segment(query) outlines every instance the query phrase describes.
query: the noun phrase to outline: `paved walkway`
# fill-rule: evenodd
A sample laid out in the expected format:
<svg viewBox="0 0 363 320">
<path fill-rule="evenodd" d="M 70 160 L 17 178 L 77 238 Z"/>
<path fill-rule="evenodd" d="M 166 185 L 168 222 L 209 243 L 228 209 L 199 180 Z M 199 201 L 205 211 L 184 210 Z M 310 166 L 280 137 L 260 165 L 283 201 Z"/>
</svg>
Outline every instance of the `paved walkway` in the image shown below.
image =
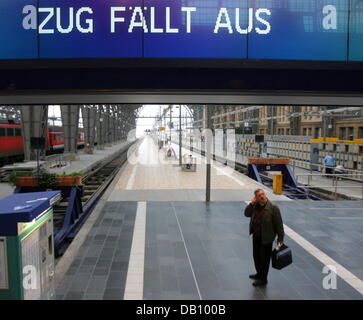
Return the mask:
<svg viewBox="0 0 363 320">
<path fill-rule="evenodd" d="M 243 210 L 246 204 L 238 202 L 213 202 L 208 206 L 200 202 L 146 202 L 107 201 L 57 289 L 57 299 L 136 299 L 140 296 L 144 299 L 182 299 L 202 300 L 209 299 L 315 299 L 323 300 L 340 299 L 363 299 L 362 274 L 363 255 L 361 249 L 363 243 L 360 235 L 363 225 L 362 208 L 355 210 L 357 203 L 353 201 L 330 202 L 326 201 L 317 202 L 305 201 L 277 202 L 281 209 L 287 235 L 284 242 L 292 248 L 294 263 L 282 271 L 271 269 L 269 276 L 269 285 L 265 288 L 254 288 L 247 275 L 254 272 L 251 240 L 248 234 L 249 219 L 243 217 Z M 344 267 L 349 271 L 337 276 L 337 289 L 325 290 L 322 283 L 326 275 L 323 271 L 325 264 L 318 259 L 327 254 L 342 271 Z M 314 249 L 304 248 L 291 230 L 301 235 Z M 146 220 L 139 225 L 140 206 L 144 207 Z M 141 249 L 135 244 L 136 238 L 143 239 L 144 245 Z M 144 270 L 136 276 L 130 271 L 136 268 Z M 144 252 L 141 256 L 136 254 L 135 250 Z M 356 288 L 348 283 L 351 278 Z M 143 238 L 139 232 L 144 232 Z"/>
<path fill-rule="evenodd" d="M 150 136 L 146 136 L 139 147 L 137 157 L 133 158 L 127 165 L 110 198 L 111 201 L 205 201 L 206 175 L 206 167 L 203 157 L 196 153 L 192 154 L 197 158 L 197 172 L 183 172 L 179 166 L 179 160 L 175 158 L 171 160 L 165 160 L 165 149 L 160 150 L 153 140 Z M 213 160 L 211 175 L 211 201 L 235 201 L 250 200 L 253 196 L 253 191 L 264 186 L 246 176 L 223 165 Z M 268 196 L 273 200 L 286 201 L 291 201 L 287 197 L 274 194 L 265 187 Z M 173 145 L 176 154 L 178 157 L 178 147 Z M 185 148 L 184 153 L 188 152 Z"/>
<path fill-rule="evenodd" d="M 218 181 L 219 202 L 215 200 L 208 204 L 196 198 L 192 201 L 185 199 L 182 190 L 187 190 L 192 197 L 202 191 L 205 179 L 201 174 L 181 173 L 179 168 L 170 163 L 152 164 L 158 154 L 149 152 L 152 147 L 151 141 L 146 138 L 140 147 L 139 154 L 146 162 L 140 171 L 136 162 L 127 164 L 107 192 L 107 198 L 91 216 L 92 225 L 87 221 L 87 232 L 81 231 L 66 253 L 70 268 L 63 267 L 64 277 L 58 279 L 57 299 L 191 299 L 195 300 L 206 299 L 363 299 L 363 277 L 362 270 L 363 260 L 361 231 L 363 227 L 362 203 L 354 201 L 292 201 L 285 197 L 275 198 L 268 192 L 270 199 L 280 207 L 285 225 L 285 243 L 292 248 L 294 263 L 283 271 L 271 270 L 267 288 L 254 288 L 247 276 L 254 272 L 251 241 L 248 233 L 249 219 L 245 218 L 243 212 L 253 191 L 259 185 L 245 176 L 233 173 L 232 177 L 224 175 L 217 177 L 217 168 L 213 169 L 212 181 Z M 337 289 L 329 290 L 323 287 L 325 277 L 324 268 L 327 264 L 338 270 Z M 124 192 L 136 192 L 133 198 Z M 246 191 L 246 199 L 240 198 Z M 233 200 L 234 195 L 239 201 Z"/>
</svg>

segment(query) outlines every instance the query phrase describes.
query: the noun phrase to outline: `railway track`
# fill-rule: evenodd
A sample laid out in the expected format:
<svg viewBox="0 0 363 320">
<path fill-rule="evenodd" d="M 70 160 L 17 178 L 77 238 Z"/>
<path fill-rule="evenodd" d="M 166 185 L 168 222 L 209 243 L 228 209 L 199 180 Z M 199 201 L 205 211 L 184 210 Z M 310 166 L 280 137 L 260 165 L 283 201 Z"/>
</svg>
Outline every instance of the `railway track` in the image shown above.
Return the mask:
<svg viewBox="0 0 363 320">
<path fill-rule="evenodd" d="M 55 241 L 55 252 L 57 257 L 62 256 L 90 214 L 100 198 L 117 174 L 122 166 L 127 160 L 127 153 L 130 146 L 120 153 L 112 160 L 97 168 L 83 177 L 83 184 L 76 192 L 78 195 L 75 205 L 83 213 L 73 221 L 69 221 L 69 213 L 67 216 L 67 210 L 69 210 L 69 203 L 73 201 L 72 196 L 64 198 L 53 208 L 53 212 Z"/>
</svg>

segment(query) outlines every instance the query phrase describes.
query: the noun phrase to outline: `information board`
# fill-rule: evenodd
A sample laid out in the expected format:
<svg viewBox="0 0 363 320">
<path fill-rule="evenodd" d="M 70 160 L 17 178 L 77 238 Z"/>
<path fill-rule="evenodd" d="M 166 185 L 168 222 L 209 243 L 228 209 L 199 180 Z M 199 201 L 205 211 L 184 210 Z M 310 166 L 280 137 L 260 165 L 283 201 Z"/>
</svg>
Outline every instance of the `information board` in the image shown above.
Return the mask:
<svg viewBox="0 0 363 320">
<path fill-rule="evenodd" d="M 21 241 L 22 254 L 23 272 L 24 277 L 23 281 L 27 283 L 27 286 L 23 285 L 24 295 L 24 300 L 40 300 L 41 296 L 40 270 L 40 258 L 39 235 L 39 229 L 35 229 Z M 31 276 L 35 276 L 35 278 L 31 278 Z"/>
<path fill-rule="evenodd" d="M 24 28 L 23 20 L 25 16 L 23 13 L 26 7 L 29 6 L 35 7 L 38 2 L 35 0 L 0 0 L 0 40 L 0 59 L 34 59 L 39 57 L 37 30 L 36 29 L 28 29 Z"/>
<path fill-rule="evenodd" d="M 363 5 L 361 0 L 122 0 L 37 0 L 1 0 L 0 5 L 0 59 L 118 58 L 200 58 L 311 60 L 326 61 L 363 61 Z"/>
<path fill-rule="evenodd" d="M 254 2 L 259 7 L 263 4 L 268 4 L 266 7 L 269 12 L 268 21 L 262 23 L 256 20 L 256 27 L 260 26 L 264 23 L 269 25 L 268 32 L 264 35 L 256 33 L 251 33 L 248 44 L 249 51 L 247 57 L 255 59 L 277 59 L 300 60 L 317 60 L 338 61 L 347 60 L 349 14 L 349 0 L 314 0 L 294 1 L 290 0 L 286 1 L 266 1 L 258 0 Z"/>
<path fill-rule="evenodd" d="M 247 36 L 234 31 L 236 18 L 238 18 L 241 28 L 245 28 L 247 23 L 247 17 L 249 1 L 233 0 L 222 0 L 218 1 L 212 0 L 203 1 L 181 0 L 145 0 L 144 5 L 147 9 L 145 12 L 145 25 L 146 27 L 144 37 L 144 58 L 238 58 L 242 59 L 247 58 Z M 239 8 L 238 12 L 234 9 Z"/>
<path fill-rule="evenodd" d="M 363 2 L 358 0 L 351 0 L 350 11 L 350 21 L 349 44 L 349 60 L 354 61 L 363 61 Z"/>
<path fill-rule="evenodd" d="M 2 237 L 0 237 L 0 289 L 8 289 L 8 270 L 7 255 L 6 242 L 6 238 Z"/>
</svg>

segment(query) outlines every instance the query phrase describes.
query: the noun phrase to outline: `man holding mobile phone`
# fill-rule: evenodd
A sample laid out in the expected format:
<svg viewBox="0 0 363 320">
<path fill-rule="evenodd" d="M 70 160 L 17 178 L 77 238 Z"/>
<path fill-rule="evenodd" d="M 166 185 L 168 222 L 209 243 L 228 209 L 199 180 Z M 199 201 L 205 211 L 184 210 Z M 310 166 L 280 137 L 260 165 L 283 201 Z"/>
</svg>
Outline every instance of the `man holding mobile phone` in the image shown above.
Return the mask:
<svg viewBox="0 0 363 320">
<path fill-rule="evenodd" d="M 250 235 L 253 234 L 253 254 L 254 262 L 257 273 L 249 276 L 250 278 L 255 280 L 253 283 L 254 286 L 264 286 L 268 283 L 267 279 L 271 257 L 273 243 L 277 234 L 277 243 L 279 247 L 283 244 L 284 234 L 284 229 L 280 211 L 278 207 L 270 202 L 262 189 L 258 189 L 254 192 L 255 196 L 246 208 L 244 213 L 246 217 L 250 217 Z"/>
</svg>

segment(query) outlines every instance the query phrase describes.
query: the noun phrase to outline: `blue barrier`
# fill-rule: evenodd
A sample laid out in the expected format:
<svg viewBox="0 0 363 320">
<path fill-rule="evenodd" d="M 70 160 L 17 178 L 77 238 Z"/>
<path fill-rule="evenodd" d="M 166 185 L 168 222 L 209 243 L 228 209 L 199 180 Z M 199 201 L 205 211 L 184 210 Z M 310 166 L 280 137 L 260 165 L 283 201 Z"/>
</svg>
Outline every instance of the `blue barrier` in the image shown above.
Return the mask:
<svg viewBox="0 0 363 320">
<path fill-rule="evenodd" d="M 74 186 L 70 187 L 56 187 L 52 188 L 52 189 L 61 191 L 62 201 L 68 197 L 68 203 L 66 211 L 63 217 L 63 222 L 61 228 L 54 230 L 54 243 L 55 255 L 59 256 L 63 254 L 69 241 L 75 237 L 75 235 L 90 212 L 92 207 L 88 206 L 83 208 L 82 204 L 83 190 L 83 186 Z M 38 187 L 17 187 L 13 193 L 20 193 L 35 192 L 44 191 L 46 188 Z M 55 215 L 56 218 L 56 212 Z"/>
<path fill-rule="evenodd" d="M 292 199 L 305 199 L 322 200 L 319 198 L 309 193 L 307 189 L 298 185 L 297 180 L 293 171 L 290 165 L 286 164 L 248 164 L 248 176 L 252 179 L 262 184 L 265 184 L 261 176 L 260 172 L 276 171 L 280 171 L 283 176 L 283 191 L 285 191 L 284 195 Z M 267 178 L 271 180 L 273 178 Z"/>
</svg>

